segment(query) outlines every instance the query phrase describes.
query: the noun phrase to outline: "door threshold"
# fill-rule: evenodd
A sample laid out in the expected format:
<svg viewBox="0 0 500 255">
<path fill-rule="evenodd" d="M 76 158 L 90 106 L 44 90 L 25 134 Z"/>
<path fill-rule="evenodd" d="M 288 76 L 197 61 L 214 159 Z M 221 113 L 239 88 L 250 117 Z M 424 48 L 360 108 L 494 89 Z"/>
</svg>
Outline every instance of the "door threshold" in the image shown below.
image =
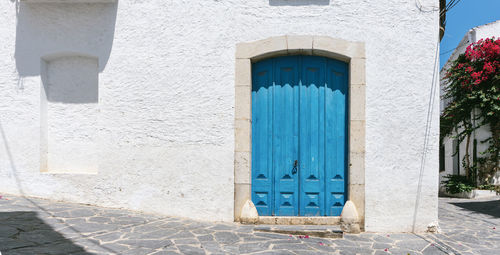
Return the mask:
<svg viewBox="0 0 500 255">
<path fill-rule="evenodd" d="M 293 235 L 298 236 L 298 238 L 309 238 L 309 236 L 313 237 L 328 238 L 343 238 L 343 232 L 341 231 L 339 226 L 325 225 L 320 226 L 318 225 L 261 225 L 254 227 L 254 231 L 261 232 L 266 232 L 282 234 Z"/>
<path fill-rule="evenodd" d="M 259 220 L 258 220 L 257 224 L 274 225 L 340 225 L 340 216 L 322 216 L 324 217 L 318 216 L 311 217 L 303 216 L 259 216 Z"/>
</svg>

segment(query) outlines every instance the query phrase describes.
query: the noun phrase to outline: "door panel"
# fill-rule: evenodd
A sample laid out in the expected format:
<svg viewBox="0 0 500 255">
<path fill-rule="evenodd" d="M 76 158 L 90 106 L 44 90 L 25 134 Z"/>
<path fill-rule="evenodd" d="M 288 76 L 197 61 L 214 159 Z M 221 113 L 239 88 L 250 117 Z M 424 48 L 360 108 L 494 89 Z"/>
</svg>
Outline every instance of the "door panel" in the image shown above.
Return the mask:
<svg viewBox="0 0 500 255">
<path fill-rule="evenodd" d="M 259 215 L 273 215 L 273 179 L 274 181 L 272 165 L 273 163 L 272 152 L 273 145 L 272 132 L 273 125 L 272 120 L 273 113 L 272 109 L 273 103 L 273 59 L 258 62 L 253 66 L 252 107 L 252 200 L 258 211 Z"/>
<path fill-rule="evenodd" d="M 337 61 L 327 60 L 327 81 L 325 102 L 326 116 L 326 130 L 325 134 L 326 138 L 325 145 L 326 163 L 325 168 L 326 180 L 326 205 L 327 215 L 340 215 L 346 198 L 346 181 L 345 175 L 347 167 L 347 108 L 347 69 L 346 65 Z"/>
<path fill-rule="evenodd" d="M 300 216 L 319 216 L 324 215 L 324 192 L 325 188 L 324 181 L 324 134 L 323 130 L 324 124 L 324 93 L 325 79 L 326 59 L 321 57 L 305 56 L 302 59 L 301 75 L 300 94 L 300 155 L 300 193 L 301 197 L 300 212 Z"/>
<path fill-rule="evenodd" d="M 275 215 L 284 216 L 291 216 L 299 214 L 297 206 L 298 200 L 298 175 L 293 168 L 295 159 L 297 161 L 298 149 L 298 101 L 299 89 L 297 85 L 299 81 L 298 66 L 298 56 L 276 58 L 274 69 L 274 90 L 273 141 L 273 151 L 275 198 Z"/>
<path fill-rule="evenodd" d="M 346 196 L 346 185 L 345 174 L 347 167 L 347 104 L 347 65 L 342 62 L 314 56 L 289 56 L 269 59 L 253 64 L 252 77 L 252 199 L 260 215 L 295 216 L 321 216 L 340 215 Z"/>
</svg>

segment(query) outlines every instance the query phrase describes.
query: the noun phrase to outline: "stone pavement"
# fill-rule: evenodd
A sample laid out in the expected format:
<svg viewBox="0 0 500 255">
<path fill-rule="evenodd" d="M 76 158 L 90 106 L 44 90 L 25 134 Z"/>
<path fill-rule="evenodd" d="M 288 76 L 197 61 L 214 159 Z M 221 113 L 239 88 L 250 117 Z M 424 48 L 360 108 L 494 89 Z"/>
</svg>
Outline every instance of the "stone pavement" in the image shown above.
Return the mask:
<svg viewBox="0 0 500 255">
<path fill-rule="evenodd" d="M 441 234 L 405 234 L 363 233 L 359 235 L 345 235 L 343 239 L 333 239 L 295 236 L 254 231 L 256 226 L 231 223 L 222 223 L 202 222 L 185 219 L 147 214 L 129 211 L 66 203 L 59 203 L 46 200 L 3 195 L 0 201 L 0 251 L 2 255 L 19 254 L 212 254 L 413 254 L 500 254 L 500 200 L 466 200 L 441 198 L 439 202 Z"/>
</svg>

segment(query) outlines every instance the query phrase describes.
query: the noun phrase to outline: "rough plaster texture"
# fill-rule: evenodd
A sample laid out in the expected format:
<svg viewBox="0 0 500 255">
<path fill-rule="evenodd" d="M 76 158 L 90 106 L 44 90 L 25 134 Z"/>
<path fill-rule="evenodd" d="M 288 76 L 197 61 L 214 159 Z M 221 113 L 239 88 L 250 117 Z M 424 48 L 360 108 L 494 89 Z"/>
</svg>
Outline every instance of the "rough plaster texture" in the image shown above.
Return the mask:
<svg viewBox="0 0 500 255">
<path fill-rule="evenodd" d="M 0 192 L 6 192 L 115 207 L 120 207 L 200 219 L 233 221 L 234 181 L 234 56 L 236 44 L 281 35 L 324 35 L 345 40 L 365 42 L 366 47 L 366 231 L 424 231 L 427 225 L 437 219 L 437 192 L 439 95 L 432 90 L 438 42 L 438 12 L 421 12 L 412 1 L 368 2 L 364 1 L 286 0 L 170 1 L 120 1 L 116 4 L 56 4 L 1 1 L 0 30 L 0 85 Z M 40 173 L 41 151 L 41 57 L 58 53 L 94 56 L 98 59 L 99 81 L 99 111 L 95 126 L 97 130 L 95 143 L 99 150 L 98 174 L 62 174 Z M 437 0 L 419 1 L 430 10 L 439 5 Z"/>
<path fill-rule="evenodd" d="M 441 80 L 440 84 L 441 90 L 441 95 L 443 95 L 446 83 L 445 77 L 447 68 L 448 70 L 451 66 L 453 61 L 457 59 L 460 54 L 464 53 L 469 45 L 485 38 L 500 37 L 500 20 L 493 22 L 470 29 L 459 43 L 441 70 L 440 75 Z M 448 137 L 443 140 L 443 145 L 445 148 L 445 167 L 443 172 L 440 172 L 439 178 L 440 182 L 445 180 L 444 176 L 451 174 L 454 174 L 453 165 L 453 156 L 454 150 L 453 142 L 454 138 Z M 490 126 L 488 125 L 475 130 L 471 137 L 471 142 L 475 139 L 477 140 L 477 152 L 480 157 L 480 152 L 484 152 L 488 147 L 488 143 L 480 143 L 491 136 Z M 466 151 L 466 142 L 464 141 L 459 145 L 460 157 L 460 174 L 464 175 L 465 173 L 461 163 Z M 442 112 L 449 102 L 449 100 L 441 100 L 441 110 Z M 470 161 L 472 161 L 473 157 L 473 151 L 472 142 L 469 148 Z M 493 184 L 500 185 L 500 180 L 497 178 L 493 178 Z M 500 175 L 499 171 L 496 175 Z M 477 115 L 479 113 L 473 113 Z"/>
</svg>

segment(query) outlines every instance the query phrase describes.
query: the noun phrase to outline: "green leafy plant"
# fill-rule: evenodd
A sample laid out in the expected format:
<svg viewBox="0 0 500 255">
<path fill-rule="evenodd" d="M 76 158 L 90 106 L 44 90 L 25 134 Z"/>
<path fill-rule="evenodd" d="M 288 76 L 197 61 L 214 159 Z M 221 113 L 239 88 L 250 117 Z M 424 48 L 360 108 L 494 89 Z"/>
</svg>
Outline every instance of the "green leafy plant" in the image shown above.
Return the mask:
<svg viewBox="0 0 500 255">
<path fill-rule="evenodd" d="M 446 190 L 446 192 L 453 194 L 472 191 L 475 187 L 474 183 L 469 180 L 466 176 L 456 175 L 448 175 L 444 177 L 447 180 L 442 181 Z"/>
<path fill-rule="evenodd" d="M 460 143 L 464 141 L 466 146 L 463 160 L 464 164 L 465 174 L 468 179 L 476 179 L 480 183 L 486 183 L 499 170 L 500 148 L 500 40 L 493 37 L 480 40 L 468 46 L 465 52 L 458 57 L 447 71 L 445 92 L 443 98 L 450 101 L 441 116 L 441 139 L 454 133 Z M 491 129 L 491 137 L 481 142 L 488 143 L 489 147 L 478 160 L 479 166 L 475 168 L 476 162 L 471 162 L 469 152 L 471 136 L 476 129 L 487 126 Z"/>
<path fill-rule="evenodd" d="M 496 186 L 494 185 L 488 184 L 484 184 L 486 185 L 480 185 L 479 184 L 478 189 L 483 190 L 495 190 L 496 188 Z"/>
<path fill-rule="evenodd" d="M 500 194 L 500 185 L 496 185 L 487 184 L 483 185 L 479 185 L 478 188 L 481 190 L 489 190 L 494 191 L 498 194 Z"/>
</svg>

